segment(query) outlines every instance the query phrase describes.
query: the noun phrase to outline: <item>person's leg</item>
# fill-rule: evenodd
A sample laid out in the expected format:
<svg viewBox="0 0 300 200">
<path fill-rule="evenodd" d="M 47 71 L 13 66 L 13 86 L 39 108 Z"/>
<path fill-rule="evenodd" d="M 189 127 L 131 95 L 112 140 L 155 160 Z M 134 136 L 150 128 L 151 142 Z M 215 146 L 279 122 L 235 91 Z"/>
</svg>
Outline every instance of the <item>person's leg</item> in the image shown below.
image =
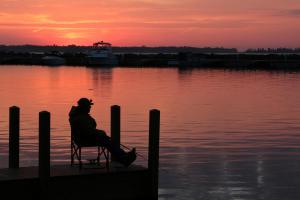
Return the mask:
<svg viewBox="0 0 300 200">
<path fill-rule="evenodd" d="M 97 130 L 97 132 L 95 134 L 95 139 L 97 143 L 101 146 L 106 147 L 111 154 L 117 158 L 119 158 L 127 154 L 126 153 L 126 152 L 116 145 L 114 145 L 111 141 L 110 137 L 106 135 L 106 133 L 105 132 L 101 130 Z"/>
<path fill-rule="evenodd" d="M 104 146 L 105 147 L 110 151 L 112 155 L 116 157 L 116 159 L 127 167 L 128 166 L 136 159 L 136 155 L 135 148 L 134 148 L 128 153 L 127 153 L 122 149 L 118 146 L 113 144 L 109 136 L 107 136 L 105 132 L 101 130 L 97 130 L 95 134 L 95 140 L 100 146 Z"/>
</svg>

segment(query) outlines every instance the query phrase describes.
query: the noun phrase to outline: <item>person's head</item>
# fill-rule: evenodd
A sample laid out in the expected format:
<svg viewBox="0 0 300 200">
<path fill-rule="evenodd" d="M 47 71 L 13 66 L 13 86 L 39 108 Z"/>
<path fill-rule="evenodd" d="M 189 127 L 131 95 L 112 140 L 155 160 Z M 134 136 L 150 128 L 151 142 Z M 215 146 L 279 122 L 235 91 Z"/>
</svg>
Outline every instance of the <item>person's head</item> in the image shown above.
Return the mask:
<svg viewBox="0 0 300 200">
<path fill-rule="evenodd" d="M 89 113 L 91 108 L 91 105 L 93 105 L 93 103 L 91 99 L 84 98 L 80 98 L 82 99 L 79 99 L 77 103 L 78 105 L 79 111 L 85 113 Z"/>
</svg>

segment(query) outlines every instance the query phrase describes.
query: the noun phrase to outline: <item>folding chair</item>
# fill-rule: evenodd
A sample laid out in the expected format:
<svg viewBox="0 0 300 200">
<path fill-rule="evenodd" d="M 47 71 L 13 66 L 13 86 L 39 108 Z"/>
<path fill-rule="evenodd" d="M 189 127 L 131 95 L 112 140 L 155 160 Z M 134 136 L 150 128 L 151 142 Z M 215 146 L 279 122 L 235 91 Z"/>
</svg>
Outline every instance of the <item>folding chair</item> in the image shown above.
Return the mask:
<svg viewBox="0 0 300 200">
<path fill-rule="evenodd" d="M 93 161 L 96 161 L 97 164 L 100 165 L 100 159 L 103 154 L 104 157 L 106 162 L 106 168 L 109 169 L 109 152 L 106 148 L 95 143 L 93 144 L 89 143 L 85 143 L 80 140 L 80 134 L 79 130 L 75 130 L 77 129 L 70 123 L 71 127 L 71 165 L 72 167 L 75 163 L 74 160 L 77 159 L 79 163 L 79 169 L 82 169 L 83 162 L 82 161 L 82 148 L 96 147 L 97 149 L 97 158 Z"/>
</svg>

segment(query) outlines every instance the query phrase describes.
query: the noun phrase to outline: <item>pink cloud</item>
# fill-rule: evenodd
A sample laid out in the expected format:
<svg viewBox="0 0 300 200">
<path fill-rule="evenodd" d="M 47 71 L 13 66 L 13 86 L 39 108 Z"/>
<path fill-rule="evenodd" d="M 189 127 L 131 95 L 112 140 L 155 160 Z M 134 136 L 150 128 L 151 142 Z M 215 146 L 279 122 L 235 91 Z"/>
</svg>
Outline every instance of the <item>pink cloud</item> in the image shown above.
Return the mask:
<svg viewBox="0 0 300 200">
<path fill-rule="evenodd" d="M 105 39 L 116 45 L 180 45 L 203 46 L 222 46 L 242 48 L 260 46 L 270 47 L 277 46 L 288 46 L 293 47 L 300 46 L 300 40 L 297 36 L 300 32 L 299 12 L 300 4 L 299 0 L 242 0 L 187 0 L 183 1 L 175 0 L 130 0 L 126 1 L 122 0 L 101 1 L 95 0 L 77 0 L 71 3 L 66 0 L 23 0 L 21 5 L 17 0 L 2 0 L 0 16 L 0 43 L 54 43 L 63 44 L 70 42 L 77 44 L 89 44 L 100 39 Z"/>
</svg>

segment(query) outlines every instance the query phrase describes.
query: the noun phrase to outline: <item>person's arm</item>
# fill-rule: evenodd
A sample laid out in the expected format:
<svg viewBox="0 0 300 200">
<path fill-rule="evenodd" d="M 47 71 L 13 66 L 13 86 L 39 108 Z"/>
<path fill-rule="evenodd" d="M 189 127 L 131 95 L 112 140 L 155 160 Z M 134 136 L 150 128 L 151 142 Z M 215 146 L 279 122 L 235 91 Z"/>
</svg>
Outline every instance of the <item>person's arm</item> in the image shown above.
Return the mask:
<svg viewBox="0 0 300 200">
<path fill-rule="evenodd" d="M 93 125 L 96 130 L 97 124 L 96 122 L 95 119 L 90 116 L 90 121 L 91 119 L 92 127 Z"/>
<path fill-rule="evenodd" d="M 90 116 L 83 116 L 79 118 L 78 119 L 78 126 L 81 132 L 83 132 L 83 134 L 92 134 L 94 133 L 96 129 L 95 122 Z"/>
</svg>

